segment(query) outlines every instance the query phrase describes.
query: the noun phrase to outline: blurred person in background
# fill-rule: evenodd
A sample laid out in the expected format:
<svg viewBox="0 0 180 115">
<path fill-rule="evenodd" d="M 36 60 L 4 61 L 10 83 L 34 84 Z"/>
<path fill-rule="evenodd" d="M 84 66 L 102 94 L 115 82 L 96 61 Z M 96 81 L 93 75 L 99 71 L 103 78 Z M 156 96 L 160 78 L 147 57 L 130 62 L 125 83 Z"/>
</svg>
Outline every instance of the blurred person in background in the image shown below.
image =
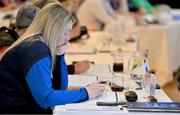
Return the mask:
<svg viewBox="0 0 180 115">
<path fill-rule="evenodd" d="M 128 1 L 130 5 L 129 6 L 130 11 L 136 11 L 140 14 L 144 15 L 153 13 L 153 12 L 157 7 L 158 6 L 154 6 L 147 0 L 130 0 Z"/>
<path fill-rule="evenodd" d="M 82 4 L 80 8 L 78 9 L 77 16 L 79 20 L 80 24 L 81 25 L 85 26 L 89 29 L 88 30 L 92 31 L 96 31 L 101 30 L 103 29 L 105 24 L 111 22 L 115 20 L 117 20 L 118 16 L 119 16 L 118 13 L 115 12 L 111 6 L 110 1 L 108 0 L 85 0 Z"/>
<path fill-rule="evenodd" d="M 40 9 L 34 6 L 30 6 L 32 5 L 28 6 L 25 6 L 20 9 L 19 10 L 16 17 L 16 22 L 12 24 L 9 25 L 13 27 L 11 28 L 10 26 L 9 28 L 5 27 L 1 27 L 1 33 L 0 44 L 1 42 L 0 47 L 0 54 L 1 54 L 14 42 L 23 34 L 24 34 L 24 33 L 29 26 L 33 20 L 37 13 Z"/>
<path fill-rule="evenodd" d="M 154 6 L 150 4 L 148 0 L 111 0 L 111 5 L 114 10 L 120 12 L 118 13 L 124 14 L 124 15 L 133 17 L 137 22 L 140 20 L 147 14 L 153 13 L 158 7 L 158 5 L 156 5 Z"/>
</svg>

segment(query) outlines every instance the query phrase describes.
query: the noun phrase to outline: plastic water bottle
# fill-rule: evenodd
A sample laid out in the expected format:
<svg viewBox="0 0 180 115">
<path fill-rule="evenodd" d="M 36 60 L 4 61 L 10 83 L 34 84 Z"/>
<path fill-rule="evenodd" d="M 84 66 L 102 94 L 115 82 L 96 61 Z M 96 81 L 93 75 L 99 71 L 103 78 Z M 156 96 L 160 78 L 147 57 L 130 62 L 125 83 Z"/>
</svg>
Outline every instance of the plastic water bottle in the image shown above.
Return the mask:
<svg viewBox="0 0 180 115">
<path fill-rule="evenodd" d="M 151 74 L 150 88 L 150 96 L 151 96 L 155 97 L 156 83 L 157 79 L 156 81 L 156 76 L 153 74 Z"/>
<path fill-rule="evenodd" d="M 144 89 L 142 89 L 144 93 L 144 97 L 152 96 L 155 97 L 156 82 L 156 76 L 154 74 L 148 73 L 148 74 L 144 76 L 143 80 L 142 84 L 143 82 L 143 84 L 142 88 Z"/>
<path fill-rule="evenodd" d="M 151 75 L 152 74 L 148 73 L 145 75 L 144 76 L 142 79 L 142 89 L 144 94 L 143 94 L 146 99 L 149 95 L 150 97 L 150 85 L 151 79 Z"/>
</svg>

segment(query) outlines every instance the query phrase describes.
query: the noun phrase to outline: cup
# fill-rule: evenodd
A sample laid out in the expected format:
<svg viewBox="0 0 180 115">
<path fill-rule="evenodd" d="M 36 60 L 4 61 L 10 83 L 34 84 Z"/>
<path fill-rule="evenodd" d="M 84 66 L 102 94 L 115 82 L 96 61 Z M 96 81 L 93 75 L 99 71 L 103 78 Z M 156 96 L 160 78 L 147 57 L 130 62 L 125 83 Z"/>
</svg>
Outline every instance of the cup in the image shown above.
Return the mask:
<svg viewBox="0 0 180 115">
<path fill-rule="evenodd" d="M 114 53 L 113 55 L 112 53 L 113 59 L 113 72 L 123 72 L 124 68 L 123 63 L 123 55 L 119 53 Z"/>
<path fill-rule="evenodd" d="M 110 84 L 111 90 L 115 92 L 122 92 L 124 89 L 124 80 L 123 76 L 117 76 L 115 75 L 112 79 L 112 80 Z"/>
</svg>

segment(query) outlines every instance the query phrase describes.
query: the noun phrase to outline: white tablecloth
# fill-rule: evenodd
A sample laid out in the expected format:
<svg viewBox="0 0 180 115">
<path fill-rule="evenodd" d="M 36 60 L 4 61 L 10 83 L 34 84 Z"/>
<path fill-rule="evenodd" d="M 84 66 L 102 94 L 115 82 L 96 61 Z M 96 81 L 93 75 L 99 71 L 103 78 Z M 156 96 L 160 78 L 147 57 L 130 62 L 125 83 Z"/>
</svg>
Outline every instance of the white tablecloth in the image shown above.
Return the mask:
<svg viewBox="0 0 180 115">
<path fill-rule="evenodd" d="M 127 109 L 125 109 L 121 110 L 114 107 L 115 108 L 111 107 L 103 108 L 103 111 L 101 107 L 99 110 L 98 106 L 97 106 L 97 110 L 91 110 L 90 108 L 86 110 L 69 110 L 69 108 L 70 107 L 62 105 L 64 106 L 56 106 L 54 110 L 53 109 L 53 114 L 56 115 L 94 115 L 92 114 L 97 115 L 124 115 L 122 114 L 135 115 L 135 114 L 142 115 L 146 114 L 153 115 L 163 115 L 161 114 L 169 115 L 170 113 L 167 112 L 161 113 L 145 112 L 147 113 L 141 112 L 128 112 Z M 171 101 L 167 95 L 161 90 L 157 90 L 156 93 L 157 95 L 158 93 L 157 97 L 160 103 L 161 102 L 171 102 Z M 120 97 L 123 97 L 124 95 L 123 93 L 119 93 Z M 82 104 L 77 104 L 77 106 L 82 106 L 84 105 Z M 172 113 L 171 114 L 175 115 L 178 115 L 178 113 Z M 141 95 L 141 92 L 137 92 L 138 95 Z M 95 105 L 90 105 L 90 107 L 94 106 L 92 107 L 95 108 L 93 107 L 97 105 Z M 85 107 L 87 105 L 85 104 L 84 104 Z M 140 97 L 139 97 L 140 99 L 142 98 Z"/>
<path fill-rule="evenodd" d="M 106 41 L 106 37 L 107 37 L 105 32 L 94 32 L 90 33 L 90 38 L 79 43 L 71 44 L 69 44 L 69 50 L 67 51 L 71 51 L 76 50 L 74 51 L 85 49 L 92 47 L 97 49 L 97 52 L 93 54 L 89 53 L 90 54 L 66 54 L 66 59 L 68 64 L 72 63 L 74 61 L 88 60 L 93 61 L 97 64 L 100 65 L 98 64 L 102 65 L 113 64 L 113 58 L 111 54 L 112 52 L 117 51 L 118 48 L 121 48 L 125 54 L 128 53 L 132 53 L 132 51 L 137 51 L 137 42 L 132 43 L 128 43 L 124 45 L 113 45 L 113 43 L 108 47 L 102 47 L 102 44 Z M 109 52 L 99 52 L 103 50 L 107 50 Z M 76 49 L 73 49 L 74 48 Z"/>
<path fill-rule="evenodd" d="M 54 111 L 53 109 L 53 114 L 56 115 L 60 114 L 67 115 L 72 115 L 70 114 L 77 115 L 90 115 L 94 114 L 99 115 L 105 115 L 109 114 L 114 115 L 125 114 L 136 114 L 135 112 L 128 112 L 126 108 L 125 108 L 122 110 L 120 110 L 121 106 L 111 107 L 113 106 L 109 107 L 105 106 L 101 107 L 102 106 L 97 106 L 96 103 L 98 101 L 110 101 L 115 100 L 118 98 L 119 101 L 126 101 L 124 93 L 128 90 L 125 90 L 122 92 L 117 93 L 117 98 L 115 98 L 115 93 L 111 91 L 109 86 L 107 86 L 106 89 L 105 93 L 103 94 L 104 96 L 97 97 L 96 99 L 89 100 L 85 102 L 74 104 L 65 105 L 55 106 Z M 158 102 L 172 102 L 170 98 L 166 95 L 162 89 L 158 90 L 157 89 L 155 95 L 158 100 Z M 136 90 L 137 96 L 138 94 L 138 98 L 137 102 L 147 102 L 147 98 L 144 98 L 147 92 L 142 90 Z M 108 69 L 104 69 L 107 71 L 98 71 L 105 75 L 110 71 Z M 90 72 L 92 74 L 97 73 L 97 70 L 93 69 L 95 70 Z M 145 113 L 147 114 L 151 114 L 158 115 L 161 113 Z M 85 79 L 87 78 L 87 80 L 89 79 L 88 76 L 82 76 L 84 80 Z M 75 78 L 79 77 L 77 76 L 79 75 L 75 76 L 73 77 Z M 83 80 L 81 81 L 83 81 L 87 83 L 87 81 Z M 162 113 L 165 114 L 170 114 L 168 113 Z M 139 113 L 137 114 L 142 114 L 143 113 Z M 86 75 L 86 74 L 87 73 L 83 74 Z M 127 75 L 126 77 L 128 77 Z M 79 83 L 78 81 L 77 83 Z"/>
<path fill-rule="evenodd" d="M 162 86 L 166 83 L 172 80 L 172 74 L 179 66 L 180 68 L 180 22 L 172 22 L 164 26 L 160 25 L 154 25 L 144 26 L 139 27 L 140 34 L 140 38 L 139 47 L 141 50 L 146 49 L 150 50 L 149 51 L 149 58 L 150 64 L 152 69 L 156 70 L 159 84 Z"/>
<path fill-rule="evenodd" d="M 53 113 L 55 115 L 62 114 L 69 115 L 73 114 L 74 115 L 90 115 L 94 114 L 99 115 L 105 115 L 109 114 L 114 115 L 125 114 L 137 114 L 134 112 L 127 112 L 129 111 L 125 108 L 121 110 L 120 111 L 121 106 L 112 107 L 102 106 L 104 107 L 98 106 L 97 107 L 96 102 L 99 101 L 110 101 L 115 100 L 118 98 L 119 101 L 126 101 L 124 93 L 128 90 L 125 90 L 122 92 L 117 93 L 118 97 L 116 99 L 115 97 L 115 93 L 111 91 L 109 86 L 106 86 L 106 90 L 103 96 L 98 97 L 95 99 L 89 100 L 81 103 L 64 105 L 55 106 Z M 155 95 L 158 100 L 158 102 L 172 102 L 171 100 L 165 93 L 162 89 L 157 89 Z M 145 96 L 147 92 L 142 90 L 136 90 L 135 92 L 137 93 L 138 97 L 137 103 L 138 102 L 147 102 L 147 98 L 143 97 Z M 98 69 L 100 73 L 106 75 L 109 71 L 109 70 L 104 68 L 104 71 L 100 70 L 99 70 L 100 68 Z M 80 80 L 86 82 L 87 84 L 87 81 L 85 81 L 86 77 L 88 81 L 89 77 L 93 77 L 94 76 L 90 76 L 88 77 L 86 73 L 82 77 L 84 80 Z M 97 70 L 94 69 L 89 73 L 93 74 L 98 73 Z M 151 114 L 158 115 L 162 113 L 159 113 L 145 113 L 147 114 Z M 77 75 L 73 77 L 76 78 L 81 76 L 79 76 Z M 142 114 L 141 111 L 140 113 L 136 113 L 138 114 Z M 170 114 L 168 113 L 163 113 L 164 114 Z M 102 66 L 101 69 L 103 69 Z M 124 76 L 127 77 L 129 76 Z M 79 83 L 78 81 L 77 83 Z"/>
</svg>

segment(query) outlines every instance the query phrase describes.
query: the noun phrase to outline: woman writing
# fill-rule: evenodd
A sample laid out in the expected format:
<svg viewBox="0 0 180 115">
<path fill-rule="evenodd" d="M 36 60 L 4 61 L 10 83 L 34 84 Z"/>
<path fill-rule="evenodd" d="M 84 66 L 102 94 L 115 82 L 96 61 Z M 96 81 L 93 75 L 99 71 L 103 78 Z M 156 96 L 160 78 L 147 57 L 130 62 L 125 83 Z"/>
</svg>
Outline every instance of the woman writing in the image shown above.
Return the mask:
<svg viewBox="0 0 180 115">
<path fill-rule="evenodd" d="M 64 53 L 66 49 L 69 36 L 69 32 L 72 28 L 72 26 L 75 21 L 69 12 L 63 8 L 60 4 L 56 3 L 50 3 L 41 10 L 37 15 L 30 26 L 24 34 L 5 51 L 0 62 L 0 103 L 1 113 L 43 113 L 48 112 L 49 108 L 57 105 L 61 105 L 69 103 L 74 103 L 83 101 L 94 98 L 102 94 L 105 88 L 105 86 L 98 81 L 96 81 L 87 86 L 87 87 L 72 91 L 66 90 L 68 84 L 67 73 L 67 68 L 64 57 Z M 60 55 L 57 57 L 56 55 Z"/>
</svg>

